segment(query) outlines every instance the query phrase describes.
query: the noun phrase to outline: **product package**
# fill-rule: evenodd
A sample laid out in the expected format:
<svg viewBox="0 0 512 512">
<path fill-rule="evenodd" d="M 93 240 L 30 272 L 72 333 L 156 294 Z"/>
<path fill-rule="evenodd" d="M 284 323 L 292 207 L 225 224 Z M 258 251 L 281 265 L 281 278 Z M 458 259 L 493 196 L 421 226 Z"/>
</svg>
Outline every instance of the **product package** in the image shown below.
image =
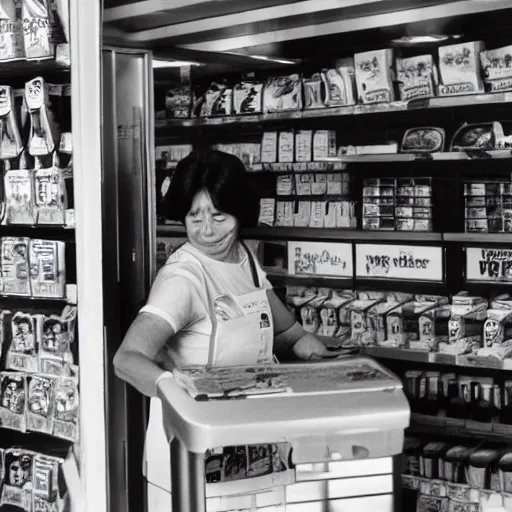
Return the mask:
<svg viewBox="0 0 512 512">
<path fill-rule="evenodd" d="M 299 74 L 293 74 L 288 76 L 274 77 L 270 78 L 266 83 L 263 94 L 263 109 L 264 113 L 297 110 L 302 109 L 302 83 Z"/>
<path fill-rule="evenodd" d="M 428 127 L 423 127 L 421 128 L 414 128 L 407 130 L 402 141 L 401 152 L 406 153 L 434 153 L 444 151 L 445 133 L 442 128 Z"/>
<path fill-rule="evenodd" d="M 19 125 L 15 115 L 12 87 L 3 85 L 5 86 L 0 86 L 0 159 L 5 160 L 17 158 L 23 149 L 23 145 L 19 129 Z M 0 24 L 1 27 L 1 19 Z"/>
<path fill-rule="evenodd" d="M 234 114 L 258 114 L 262 112 L 262 105 L 263 83 L 256 81 L 241 81 L 240 83 L 236 84 L 233 90 L 233 110 Z"/>
<path fill-rule="evenodd" d="M 295 133 L 295 160 L 298 162 L 310 162 L 312 159 L 313 131 L 309 130 L 300 130 Z"/>
<path fill-rule="evenodd" d="M 38 77 L 26 83 L 25 88 L 25 100 L 30 118 L 30 130 L 29 139 L 27 147 L 28 153 L 33 156 L 45 156 L 51 154 L 55 148 L 54 137 L 49 117 L 49 107 L 48 92 L 42 77 Z"/>
<path fill-rule="evenodd" d="M 286 196 L 293 195 L 294 191 L 294 180 L 292 174 L 285 174 L 277 176 L 276 184 L 276 191 L 277 195 L 284 195 Z"/>
<path fill-rule="evenodd" d="M 280 163 L 292 163 L 294 160 L 294 148 L 295 144 L 294 133 L 290 131 L 284 131 L 279 133 L 278 158 Z"/>
<path fill-rule="evenodd" d="M 314 174 L 304 173 L 295 173 L 295 187 L 297 195 L 312 195 L 312 185 L 315 180 Z"/>
<path fill-rule="evenodd" d="M 6 207 L 6 224 L 12 224 L 35 225 L 37 218 L 37 213 L 34 192 L 33 172 L 25 168 L 25 160 L 22 155 L 20 159 L 20 169 L 11 170 L 9 161 L 5 162 L 4 184 Z"/>
<path fill-rule="evenodd" d="M 16 448 L 5 450 L 4 460 L 5 464 L 5 481 L 2 490 L 0 500 L 0 507 L 14 507 L 25 512 L 35 512 L 32 506 L 33 478 L 33 469 L 34 453 L 29 451 Z"/>
<path fill-rule="evenodd" d="M 26 432 L 26 418 L 27 386 L 26 375 L 14 372 L 0 372 L 0 425 L 4 428 L 21 432 Z"/>
<path fill-rule="evenodd" d="M 313 161 L 317 161 L 323 159 L 323 158 L 334 157 L 336 156 L 336 132 L 333 130 L 315 130 L 313 137 Z"/>
<path fill-rule="evenodd" d="M 37 355 L 37 328 L 38 316 L 26 313 L 18 312 L 13 315 L 11 322 L 11 341 L 6 358 L 6 368 L 9 370 L 15 370 L 31 373 L 39 371 L 39 365 Z"/>
<path fill-rule="evenodd" d="M 355 62 L 355 73 L 357 88 L 359 102 L 367 104 L 371 103 L 390 102 L 394 101 L 393 72 L 394 65 L 393 60 L 393 49 L 385 49 L 355 54 L 354 58 Z"/>
<path fill-rule="evenodd" d="M 53 165 L 48 168 L 44 168 L 40 167 L 40 160 L 36 157 L 36 168 L 34 176 L 35 188 L 35 204 L 37 208 L 37 223 L 48 225 L 65 225 L 65 214 L 67 206 L 67 196 L 63 170 L 59 166 L 58 159 L 55 152 L 53 158 Z"/>
<path fill-rule="evenodd" d="M 373 329 L 373 325 L 368 321 L 368 311 L 377 304 L 385 300 L 385 294 L 382 292 L 359 292 L 356 300 L 351 303 L 350 307 L 351 311 L 350 315 L 351 333 L 351 339 L 352 343 L 363 346 L 371 345 L 377 335 Z"/>
<path fill-rule="evenodd" d="M 429 98 L 435 96 L 435 89 L 438 83 L 437 70 L 432 55 L 423 55 L 409 58 L 399 59 L 396 60 L 396 73 L 399 84 L 400 92 L 400 100 L 407 101 L 420 98 Z"/>
<path fill-rule="evenodd" d="M 49 58 L 55 57 L 55 47 L 50 36 L 50 21 L 47 0 L 21 0 L 24 38 L 24 52 L 26 60 L 39 60 Z"/>
<path fill-rule="evenodd" d="M 79 403 L 78 380 L 76 377 L 62 377 L 57 380 L 55 395 L 55 402 L 53 426 L 53 435 L 57 437 L 77 443 L 79 439 Z"/>
<path fill-rule="evenodd" d="M 77 310 L 74 306 L 66 305 L 60 315 L 41 316 L 39 324 L 39 349 L 38 351 L 40 371 L 45 374 L 57 376 L 67 376 L 71 374 L 70 366 L 74 364 L 73 354 L 71 348 L 75 338 L 75 329 Z"/>
<path fill-rule="evenodd" d="M 60 510 L 61 506 L 60 502 L 59 481 L 59 475 L 60 467 L 63 461 L 59 458 L 47 456 L 42 454 L 36 454 L 34 459 L 33 468 L 33 511 L 49 511 Z"/>
<path fill-rule="evenodd" d="M 276 205 L 275 226 L 288 227 L 293 226 L 294 218 L 294 201 L 277 201 Z"/>
<path fill-rule="evenodd" d="M 483 332 L 483 347 L 476 352 L 476 356 L 483 357 L 493 357 L 497 359 L 502 360 L 512 355 L 512 301 L 509 295 L 505 295 L 496 298 L 490 305 L 490 307 L 487 311 L 487 319 L 485 320 Z"/>
<path fill-rule="evenodd" d="M 298 201 L 297 213 L 294 214 L 294 227 L 307 227 L 310 225 L 311 211 L 311 201 Z"/>
<path fill-rule="evenodd" d="M 444 304 L 426 311 L 418 318 L 419 334 L 419 340 L 421 344 L 429 347 L 431 351 L 437 351 L 440 343 L 446 343 L 449 338 L 449 321 L 452 310 L 450 305 Z"/>
<path fill-rule="evenodd" d="M 258 225 L 270 226 L 274 225 L 275 214 L 276 202 L 274 198 L 261 198 L 260 201 L 260 208 L 259 212 Z"/>
<path fill-rule="evenodd" d="M 32 296 L 46 298 L 65 298 L 66 277 L 65 260 L 65 243 L 61 241 L 53 241 L 33 239 L 30 242 L 30 277 Z"/>
<path fill-rule="evenodd" d="M 262 137 L 261 150 L 261 163 L 273 163 L 277 162 L 278 138 L 278 132 L 264 132 Z"/>
<path fill-rule="evenodd" d="M 168 118 L 188 118 L 191 116 L 192 106 L 192 92 L 190 84 L 180 84 L 167 90 L 165 100 L 166 113 Z"/>
<path fill-rule="evenodd" d="M 325 107 L 323 97 L 323 87 L 322 74 L 316 73 L 309 78 L 303 78 L 302 82 L 304 90 L 304 109 L 317 109 Z"/>
<path fill-rule="evenodd" d="M 322 78 L 325 84 L 326 94 L 325 105 L 332 107 L 355 105 L 356 101 L 356 85 L 354 63 L 352 59 L 348 61 L 341 61 L 335 68 L 322 70 Z"/>
<path fill-rule="evenodd" d="M 17 60 L 24 58 L 23 47 L 23 28 L 21 23 L 17 21 L 16 10 L 16 0 L 3 0 L 0 5 L 0 61 L 5 62 Z"/>
<path fill-rule="evenodd" d="M 310 227 L 315 228 L 323 228 L 325 224 L 326 211 L 327 207 L 327 201 L 313 201 L 312 203 L 311 210 Z"/>
<path fill-rule="evenodd" d="M 1 242 L 1 254 L 0 267 L 2 270 L 2 293 L 8 295 L 12 295 L 31 296 L 31 291 L 29 269 L 29 238 L 2 237 Z"/>
<path fill-rule="evenodd" d="M 444 96 L 450 95 L 471 94 L 482 93 L 484 89 L 480 71 L 480 54 L 484 49 L 484 43 L 480 41 L 444 46 L 439 48 L 439 69 L 442 84 L 439 87 L 439 95 Z"/>
<path fill-rule="evenodd" d="M 26 418 L 28 431 L 38 432 L 51 435 L 53 432 L 53 411 L 55 404 L 55 400 L 56 380 L 50 377 L 38 375 L 27 376 L 28 385 Z"/>
<path fill-rule="evenodd" d="M 213 82 L 204 93 L 199 96 L 195 102 L 193 108 L 194 117 L 207 117 L 217 115 L 227 115 L 231 114 L 232 96 L 232 89 L 228 89 L 227 85 L 221 83 Z"/>
<path fill-rule="evenodd" d="M 491 50 L 487 50 L 480 53 L 481 64 L 484 75 L 484 80 L 489 89 L 489 92 L 498 92 L 512 90 L 512 45 Z"/>
</svg>

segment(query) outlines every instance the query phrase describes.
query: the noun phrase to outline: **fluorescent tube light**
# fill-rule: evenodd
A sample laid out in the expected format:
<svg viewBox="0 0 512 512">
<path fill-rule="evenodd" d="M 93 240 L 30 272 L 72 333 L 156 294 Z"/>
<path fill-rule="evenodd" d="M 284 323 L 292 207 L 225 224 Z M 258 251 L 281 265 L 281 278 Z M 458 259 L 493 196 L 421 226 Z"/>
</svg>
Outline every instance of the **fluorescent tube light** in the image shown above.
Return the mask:
<svg viewBox="0 0 512 512">
<path fill-rule="evenodd" d="M 405 36 L 392 40 L 393 43 L 398 44 L 406 44 L 410 45 L 421 44 L 436 43 L 446 41 L 452 39 L 458 39 L 462 37 L 461 35 L 430 35 L 426 36 Z"/>
<path fill-rule="evenodd" d="M 185 61 L 172 60 L 158 59 L 153 59 L 152 64 L 153 69 L 170 68 L 175 68 L 191 66 L 201 66 L 202 64 L 197 62 Z"/>
</svg>

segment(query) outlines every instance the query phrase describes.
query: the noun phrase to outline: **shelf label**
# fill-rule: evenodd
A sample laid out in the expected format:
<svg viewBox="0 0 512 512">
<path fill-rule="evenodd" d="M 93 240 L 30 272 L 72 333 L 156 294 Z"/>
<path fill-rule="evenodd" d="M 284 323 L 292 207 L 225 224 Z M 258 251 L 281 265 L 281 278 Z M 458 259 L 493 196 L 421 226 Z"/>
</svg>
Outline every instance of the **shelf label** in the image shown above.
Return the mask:
<svg viewBox="0 0 512 512">
<path fill-rule="evenodd" d="M 356 247 L 356 276 L 360 278 L 379 278 L 405 280 L 443 282 L 443 254 L 442 247 L 393 245 L 359 244 Z"/>
<path fill-rule="evenodd" d="M 352 245 L 348 243 L 303 242 L 291 241 L 288 244 L 288 270 L 289 274 L 298 275 L 314 275 L 336 277 L 353 278 L 352 249 Z"/>
<path fill-rule="evenodd" d="M 466 247 L 466 281 L 512 282 L 512 249 L 498 249 L 484 248 Z"/>
</svg>

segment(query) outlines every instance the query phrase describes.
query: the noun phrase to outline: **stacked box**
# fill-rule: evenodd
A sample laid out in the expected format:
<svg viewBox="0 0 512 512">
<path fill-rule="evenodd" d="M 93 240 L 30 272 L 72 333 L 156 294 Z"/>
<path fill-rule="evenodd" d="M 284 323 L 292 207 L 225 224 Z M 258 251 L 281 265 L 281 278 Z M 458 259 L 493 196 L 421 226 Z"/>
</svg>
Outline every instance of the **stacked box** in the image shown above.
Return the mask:
<svg viewBox="0 0 512 512">
<path fill-rule="evenodd" d="M 364 181 L 363 194 L 363 210 L 362 215 L 363 229 L 420 231 L 432 231 L 432 178 L 405 178 L 397 179 L 391 178 L 389 179 L 368 179 Z"/>
<path fill-rule="evenodd" d="M 464 184 L 465 206 L 465 228 L 466 232 L 512 232 L 512 183 L 508 182 L 497 183 L 495 182 L 469 182 Z"/>
</svg>

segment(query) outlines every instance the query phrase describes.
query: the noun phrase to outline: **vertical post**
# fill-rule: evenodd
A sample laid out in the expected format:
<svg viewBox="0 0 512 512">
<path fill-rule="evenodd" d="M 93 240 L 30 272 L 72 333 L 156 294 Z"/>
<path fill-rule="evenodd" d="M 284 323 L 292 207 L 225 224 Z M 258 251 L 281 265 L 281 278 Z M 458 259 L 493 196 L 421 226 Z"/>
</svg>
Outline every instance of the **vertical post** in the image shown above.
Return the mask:
<svg viewBox="0 0 512 512">
<path fill-rule="evenodd" d="M 189 485 L 191 512 L 206 512 L 206 497 L 205 488 L 206 484 L 205 475 L 205 461 L 204 454 L 193 453 L 189 452 L 188 454 L 189 460 Z"/>
<path fill-rule="evenodd" d="M 191 486 L 189 480 L 189 454 L 185 446 L 174 436 L 170 444 L 171 472 L 172 512 L 195 512 L 190 502 L 189 495 Z"/>
</svg>

